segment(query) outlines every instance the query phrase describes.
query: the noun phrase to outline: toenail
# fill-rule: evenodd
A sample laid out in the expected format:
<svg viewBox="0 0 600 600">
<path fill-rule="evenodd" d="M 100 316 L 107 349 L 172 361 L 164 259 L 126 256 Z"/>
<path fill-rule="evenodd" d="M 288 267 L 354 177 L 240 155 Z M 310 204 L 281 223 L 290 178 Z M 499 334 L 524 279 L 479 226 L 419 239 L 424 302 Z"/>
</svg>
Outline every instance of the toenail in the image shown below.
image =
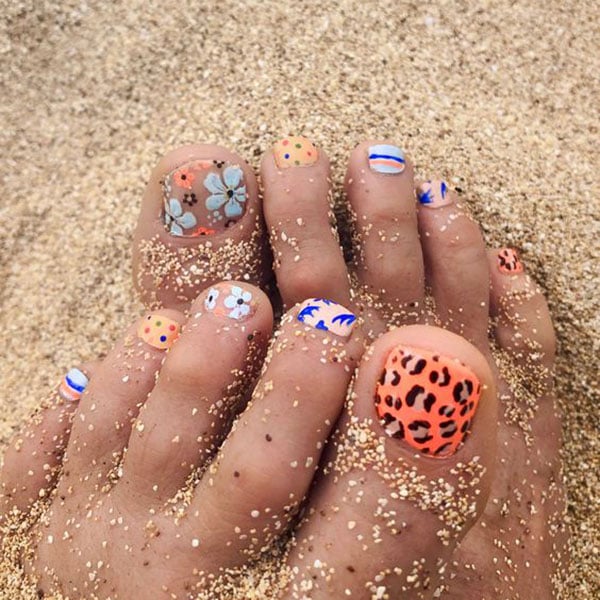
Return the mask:
<svg viewBox="0 0 600 600">
<path fill-rule="evenodd" d="M 316 298 L 307 300 L 301 304 L 297 317 L 297 320 L 310 326 L 324 331 L 328 331 L 338 336 L 346 338 L 350 336 L 356 324 L 356 316 L 344 306 L 329 300 L 321 298 Z"/>
<path fill-rule="evenodd" d="M 304 137 L 296 136 L 289 136 L 275 143 L 273 149 L 276 164 L 280 168 L 286 168 L 298 166 L 309 166 L 315 163 L 318 158 L 318 151 L 311 141 Z"/>
<path fill-rule="evenodd" d="M 523 265 L 519 258 L 517 252 L 513 249 L 505 248 L 500 250 L 497 257 L 497 262 L 499 271 L 504 274 L 513 274 L 522 273 L 524 269 Z"/>
<path fill-rule="evenodd" d="M 67 401 L 75 402 L 79 400 L 87 387 L 89 380 L 87 376 L 80 370 L 76 368 L 72 368 L 67 373 L 61 383 L 58 390 L 60 397 Z"/>
<path fill-rule="evenodd" d="M 192 237 L 209 236 L 221 232 L 235 224 L 245 213 L 247 201 L 247 193 L 244 178 L 244 172 L 240 166 L 223 161 L 205 159 L 192 161 L 180 166 L 167 175 L 162 183 L 163 191 L 163 220 L 166 230 L 176 237 Z"/>
<path fill-rule="evenodd" d="M 219 283 L 208 290 L 204 302 L 205 309 L 217 316 L 224 317 L 238 321 L 244 321 L 256 313 L 257 303 L 251 291 L 238 285 L 227 283 Z"/>
<path fill-rule="evenodd" d="M 162 315 L 150 314 L 141 321 L 138 327 L 138 337 L 148 344 L 161 350 L 170 348 L 180 335 L 181 326 L 177 322 Z"/>
<path fill-rule="evenodd" d="M 403 150 L 397 146 L 386 144 L 379 144 L 368 147 L 368 155 L 369 165 L 371 170 L 383 174 L 398 174 L 403 172 L 405 168 L 405 156 Z"/>
<path fill-rule="evenodd" d="M 399 346 L 390 352 L 376 388 L 375 397 L 376 411 L 387 435 L 404 441 L 421 452 L 432 457 L 443 458 L 455 453 L 469 433 L 481 394 L 481 383 L 472 370 L 455 359 L 430 352 L 426 350 Z"/>
<path fill-rule="evenodd" d="M 448 187 L 446 182 L 441 180 L 434 180 L 432 181 L 427 181 L 419 185 L 417 192 L 418 201 L 422 204 L 430 208 L 437 208 L 448 205 L 452 203 L 452 199 L 448 192 Z"/>
</svg>

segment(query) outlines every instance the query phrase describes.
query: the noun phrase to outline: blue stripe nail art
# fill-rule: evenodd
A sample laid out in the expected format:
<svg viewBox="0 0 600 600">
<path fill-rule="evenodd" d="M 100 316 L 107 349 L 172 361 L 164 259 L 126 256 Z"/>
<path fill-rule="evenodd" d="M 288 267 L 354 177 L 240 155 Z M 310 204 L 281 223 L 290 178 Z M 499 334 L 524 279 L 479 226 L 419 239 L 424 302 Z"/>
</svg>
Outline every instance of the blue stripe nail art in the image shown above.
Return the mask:
<svg viewBox="0 0 600 600">
<path fill-rule="evenodd" d="M 405 168 L 405 158 L 403 150 L 396 146 L 385 144 L 380 144 L 369 147 L 368 152 L 369 165 L 372 171 L 385 174 L 398 174 L 403 172 Z"/>
</svg>

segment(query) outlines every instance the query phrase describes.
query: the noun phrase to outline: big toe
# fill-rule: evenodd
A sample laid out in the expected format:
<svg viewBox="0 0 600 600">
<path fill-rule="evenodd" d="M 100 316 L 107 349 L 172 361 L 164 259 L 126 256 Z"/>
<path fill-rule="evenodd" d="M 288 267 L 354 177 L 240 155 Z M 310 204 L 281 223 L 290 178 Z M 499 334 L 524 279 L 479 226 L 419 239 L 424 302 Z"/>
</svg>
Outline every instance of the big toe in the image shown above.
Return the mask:
<svg viewBox="0 0 600 600">
<path fill-rule="evenodd" d="M 236 279 L 261 286 L 270 278 L 270 257 L 265 238 L 257 181 L 252 169 L 240 156 L 220 146 L 204 144 L 181 147 L 170 152 L 162 158 L 152 173 L 145 191 L 134 240 L 133 261 L 134 283 L 144 304 L 151 309 L 163 307 L 185 310 L 204 288 L 219 281 Z"/>
<path fill-rule="evenodd" d="M 482 513 L 489 491 L 495 456 L 496 414 L 496 392 L 493 376 L 485 357 L 465 339 L 439 328 L 416 325 L 397 329 L 381 336 L 363 357 L 349 402 L 323 466 L 325 476 L 318 484 L 307 518 L 296 533 L 296 545 L 291 554 L 290 565 L 296 575 L 286 597 L 295 598 L 309 584 L 313 591 L 311 598 L 429 597 L 434 591 L 455 546 Z"/>
</svg>

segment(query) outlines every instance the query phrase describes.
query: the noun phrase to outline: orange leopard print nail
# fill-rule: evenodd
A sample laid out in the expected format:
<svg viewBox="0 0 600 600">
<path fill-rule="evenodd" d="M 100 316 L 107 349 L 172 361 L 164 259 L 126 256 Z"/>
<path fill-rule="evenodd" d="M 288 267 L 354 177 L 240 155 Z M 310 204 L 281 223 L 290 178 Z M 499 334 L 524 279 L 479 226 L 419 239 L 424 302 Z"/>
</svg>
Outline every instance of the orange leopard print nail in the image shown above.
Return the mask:
<svg viewBox="0 0 600 600">
<path fill-rule="evenodd" d="M 376 388 L 375 406 L 382 425 L 388 436 L 403 440 L 412 447 L 429 456 L 443 458 L 455 453 L 469 433 L 481 394 L 481 385 L 478 378 L 471 369 L 454 359 L 425 350 L 397 347 L 390 352 Z"/>
<path fill-rule="evenodd" d="M 523 272 L 524 268 L 520 260 L 516 251 L 508 248 L 504 248 L 498 252 L 498 267 L 500 272 L 506 274 L 514 274 Z"/>
</svg>

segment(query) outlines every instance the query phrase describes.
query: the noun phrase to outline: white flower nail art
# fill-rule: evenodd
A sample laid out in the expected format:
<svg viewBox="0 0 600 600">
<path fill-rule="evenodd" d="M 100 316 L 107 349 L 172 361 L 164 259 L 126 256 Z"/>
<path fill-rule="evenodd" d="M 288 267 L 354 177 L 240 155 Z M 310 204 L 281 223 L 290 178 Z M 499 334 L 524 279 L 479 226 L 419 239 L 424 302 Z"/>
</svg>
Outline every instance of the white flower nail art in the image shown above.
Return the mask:
<svg viewBox="0 0 600 600">
<path fill-rule="evenodd" d="M 231 311 L 227 315 L 233 319 L 238 320 L 242 319 L 250 313 L 250 303 L 252 299 L 252 294 L 238 286 L 232 286 L 230 295 L 225 298 L 224 303 L 225 307 Z"/>
<path fill-rule="evenodd" d="M 205 299 L 204 304 L 206 309 L 212 311 L 216 308 L 217 302 L 219 296 L 219 292 L 216 288 L 212 288 L 208 291 L 208 295 Z"/>
</svg>

